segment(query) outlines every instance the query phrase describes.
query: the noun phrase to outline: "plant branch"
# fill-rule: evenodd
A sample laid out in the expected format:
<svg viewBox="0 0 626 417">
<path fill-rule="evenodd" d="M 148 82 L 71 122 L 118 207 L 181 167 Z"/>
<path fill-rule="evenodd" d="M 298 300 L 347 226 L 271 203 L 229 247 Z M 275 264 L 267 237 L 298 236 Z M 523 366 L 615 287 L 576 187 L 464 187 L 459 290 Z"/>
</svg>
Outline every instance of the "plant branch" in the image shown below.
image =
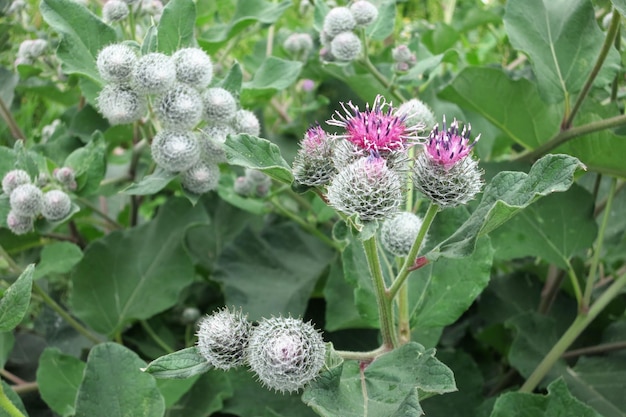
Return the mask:
<svg viewBox="0 0 626 417">
<path fill-rule="evenodd" d="M 369 58 L 367 38 L 366 38 L 364 30 L 360 30 L 360 35 L 363 47 L 363 56 L 359 60 L 372 75 L 397 99 L 402 103 L 406 101 L 405 97 L 402 95 L 389 79 L 379 71 Z"/>
<path fill-rule="evenodd" d="M 26 137 L 17 124 L 11 113 L 9 109 L 2 99 L 0 97 L 0 117 L 5 120 L 14 139 L 19 140 L 25 141 Z M 8 145 L 12 145 L 12 143 L 8 143 Z"/>
<path fill-rule="evenodd" d="M 123 229 L 123 226 L 121 224 L 114 220 L 87 199 L 83 197 L 78 197 L 77 200 L 81 203 L 89 208 L 96 214 L 106 221 L 113 229 Z"/>
<path fill-rule="evenodd" d="M 391 350 L 383 346 L 382 346 L 374 350 L 366 352 L 344 351 L 335 350 L 335 351 L 339 356 L 345 360 L 355 360 L 365 362 L 370 362 L 372 361 L 381 355 Z"/>
<path fill-rule="evenodd" d="M 174 349 L 167 344 L 154 330 L 149 324 L 146 320 L 139 320 L 140 324 L 153 341 L 167 353 L 173 353 Z"/>
<path fill-rule="evenodd" d="M 0 407 L 4 410 L 12 417 L 25 417 L 23 413 L 11 402 L 4 391 L 4 387 L 0 383 Z"/>
<path fill-rule="evenodd" d="M 622 350 L 626 349 L 626 341 L 622 341 L 618 342 L 606 343 L 588 347 L 576 349 L 565 352 L 562 356 L 565 359 L 573 358 L 585 355 L 600 354 L 618 350 Z"/>
</svg>

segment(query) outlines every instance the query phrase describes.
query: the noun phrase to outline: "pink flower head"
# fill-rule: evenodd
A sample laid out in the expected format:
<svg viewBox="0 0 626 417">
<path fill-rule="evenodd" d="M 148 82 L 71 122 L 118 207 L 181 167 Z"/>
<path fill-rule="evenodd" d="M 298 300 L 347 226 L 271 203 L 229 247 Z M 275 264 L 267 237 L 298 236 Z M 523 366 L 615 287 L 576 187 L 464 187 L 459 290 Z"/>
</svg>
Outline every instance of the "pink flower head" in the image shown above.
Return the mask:
<svg viewBox="0 0 626 417">
<path fill-rule="evenodd" d="M 365 111 L 361 111 L 351 101 L 346 104 L 341 103 L 342 107 L 346 114 L 342 114 L 337 111 L 335 115 L 327 124 L 344 128 L 347 132 L 341 136 L 364 150 L 376 153 L 383 151 L 405 150 L 408 142 L 417 140 L 417 131 L 424 126 L 419 125 L 411 126 L 406 126 L 406 116 L 397 116 L 391 103 L 387 103 L 382 96 L 378 94 L 371 108 L 368 103 Z"/>
<path fill-rule="evenodd" d="M 301 145 L 305 153 L 310 154 L 316 154 L 325 149 L 328 145 L 329 138 L 327 132 L 324 131 L 318 124 L 309 128 L 306 133 L 302 141 Z"/>
<path fill-rule="evenodd" d="M 458 121 L 455 119 L 447 130 L 445 116 L 443 117 L 443 128 L 440 132 L 438 123 L 430 133 L 429 140 L 426 146 L 426 152 L 432 161 L 443 166 L 447 170 L 466 157 L 471 151 L 480 138 L 480 133 L 473 142 L 469 143 L 469 139 L 471 132 L 471 125 L 469 124 L 463 127 L 461 134 L 459 135 Z"/>
</svg>

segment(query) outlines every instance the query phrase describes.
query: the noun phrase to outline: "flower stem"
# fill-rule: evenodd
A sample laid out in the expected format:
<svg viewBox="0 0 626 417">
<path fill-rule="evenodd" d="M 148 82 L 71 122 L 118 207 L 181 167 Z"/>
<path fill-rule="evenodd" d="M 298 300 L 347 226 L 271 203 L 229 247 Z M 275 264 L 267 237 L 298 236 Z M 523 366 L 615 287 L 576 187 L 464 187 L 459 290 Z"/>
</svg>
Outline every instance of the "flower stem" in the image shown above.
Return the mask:
<svg viewBox="0 0 626 417">
<path fill-rule="evenodd" d="M 11 402 L 4 391 L 4 387 L 0 383 L 0 407 L 4 410 L 12 417 L 25 417 L 23 413 Z"/>
<path fill-rule="evenodd" d="M 392 303 L 392 298 L 387 296 L 377 245 L 375 234 L 370 238 L 363 241 L 366 256 L 373 281 L 378 309 L 383 346 L 392 350 L 397 345 L 397 341 L 393 316 Z"/>
<path fill-rule="evenodd" d="M 25 141 L 26 137 L 17 124 L 7 105 L 6 105 L 2 99 L 0 99 L 0 117 L 5 120 L 14 139 Z M 7 145 L 13 145 L 8 138 L 7 137 Z"/>
<path fill-rule="evenodd" d="M 381 355 L 389 351 L 389 349 L 382 346 L 374 350 L 366 352 L 346 351 L 335 351 L 342 359 L 347 360 L 356 360 L 366 362 L 372 361 Z"/>
<path fill-rule="evenodd" d="M 367 39 L 365 35 L 365 30 L 361 30 L 360 35 L 363 47 L 363 57 L 359 60 L 372 75 L 397 99 L 402 103 L 406 101 L 405 97 L 398 90 L 389 79 L 379 71 L 371 61 L 369 57 Z"/>
<path fill-rule="evenodd" d="M 596 301 L 591 307 L 587 314 L 580 312 L 574 321 L 567 330 L 535 369 L 522 386 L 519 391 L 528 393 L 532 392 L 569 347 L 585 329 L 621 291 L 626 284 L 626 272 L 616 280 Z"/>
<path fill-rule="evenodd" d="M 174 352 L 174 349 L 169 346 L 154 330 L 149 324 L 146 320 L 139 320 L 140 324 L 142 327 L 159 347 L 160 347 L 168 354 Z"/>
<path fill-rule="evenodd" d="M 76 199 L 81 203 L 86 206 L 103 219 L 112 227 L 115 229 L 123 229 L 123 226 L 121 224 L 114 220 L 101 210 L 95 205 L 85 198 L 79 197 Z"/>
<path fill-rule="evenodd" d="M 426 213 L 420 230 L 400 271 L 388 291 L 388 296 L 392 299 L 394 298 L 406 280 L 410 272 L 410 268 L 413 264 L 420 248 L 429 229 L 440 207 L 435 203 L 431 201 Z"/>
</svg>

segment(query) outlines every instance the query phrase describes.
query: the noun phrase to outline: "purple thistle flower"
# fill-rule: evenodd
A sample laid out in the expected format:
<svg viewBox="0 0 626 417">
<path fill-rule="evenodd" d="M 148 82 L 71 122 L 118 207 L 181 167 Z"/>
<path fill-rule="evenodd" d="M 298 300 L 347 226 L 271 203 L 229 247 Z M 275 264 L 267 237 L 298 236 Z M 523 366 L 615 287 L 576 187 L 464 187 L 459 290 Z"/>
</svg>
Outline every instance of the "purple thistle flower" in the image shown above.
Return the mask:
<svg viewBox="0 0 626 417">
<path fill-rule="evenodd" d="M 346 114 L 342 114 L 337 111 L 333 118 L 327 121 L 327 124 L 344 128 L 347 132 L 339 137 L 346 139 L 364 150 L 376 153 L 381 151 L 388 152 L 396 150 L 404 150 L 419 140 L 417 132 L 424 127 L 421 123 L 411 126 L 406 125 L 407 115 L 398 116 L 391 104 L 386 102 L 382 95 L 377 95 L 371 108 L 368 103 L 365 111 L 360 111 L 359 107 L 349 102 L 341 105 Z"/>
<path fill-rule="evenodd" d="M 432 161 L 443 166 L 445 170 L 448 170 L 468 155 L 480 138 L 480 133 L 473 142 L 469 142 L 471 131 L 471 125 L 467 124 L 459 135 L 458 121 L 455 119 L 447 130 L 445 116 L 443 118 L 443 128 L 440 132 L 438 123 L 430 133 L 429 140 L 426 146 L 426 153 Z"/>
<path fill-rule="evenodd" d="M 318 124 L 309 128 L 305 134 L 301 145 L 305 152 L 309 154 L 314 154 L 324 150 L 328 146 L 328 142 L 329 138 L 326 132 Z"/>
</svg>

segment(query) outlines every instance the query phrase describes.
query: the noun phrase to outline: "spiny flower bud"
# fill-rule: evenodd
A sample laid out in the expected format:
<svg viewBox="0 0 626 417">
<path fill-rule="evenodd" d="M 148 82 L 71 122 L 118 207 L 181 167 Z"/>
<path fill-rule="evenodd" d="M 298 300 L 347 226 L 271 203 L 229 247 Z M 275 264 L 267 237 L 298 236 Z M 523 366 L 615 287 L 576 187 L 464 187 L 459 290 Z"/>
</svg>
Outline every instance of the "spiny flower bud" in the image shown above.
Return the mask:
<svg viewBox="0 0 626 417">
<path fill-rule="evenodd" d="M 157 165 L 167 171 L 174 172 L 179 172 L 188 170 L 198 162 L 200 157 L 200 148 L 196 137 L 194 133 L 186 131 L 173 131 L 165 130 L 158 133 L 155 137 L 151 146 L 152 154 L 153 158 Z"/>
<path fill-rule="evenodd" d="M 220 173 L 218 165 L 215 163 L 209 163 L 202 161 L 200 161 L 189 169 L 181 173 L 181 183 L 184 188 L 192 193 L 199 195 L 206 193 L 217 188 L 219 183 Z"/>
<path fill-rule="evenodd" d="M 62 167 L 54 170 L 53 174 L 56 180 L 64 186 L 71 190 L 75 190 L 77 186 L 75 179 L 75 174 L 73 169 L 69 167 Z"/>
<path fill-rule="evenodd" d="M 30 177 L 26 171 L 20 169 L 16 169 L 10 171 L 6 173 L 2 180 L 2 190 L 6 195 L 10 195 L 18 186 L 31 183 Z"/>
<path fill-rule="evenodd" d="M 33 40 L 26 40 L 21 43 L 18 50 L 17 56 L 31 62 L 42 55 L 48 46 L 48 41 L 41 39 L 37 39 Z"/>
<path fill-rule="evenodd" d="M 402 44 L 392 49 L 392 58 L 397 62 L 410 62 L 414 59 L 414 55 L 406 44 Z"/>
<path fill-rule="evenodd" d="M 219 127 L 210 126 L 200 132 L 198 139 L 201 151 L 201 159 L 206 162 L 210 162 L 216 164 L 227 162 L 225 151 L 223 146 L 219 139 L 214 139 L 216 136 L 212 134 L 212 130 L 219 129 Z"/>
<path fill-rule="evenodd" d="M 183 311 L 181 315 L 181 321 L 185 324 L 190 324 L 194 323 L 200 318 L 201 314 L 199 309 L 195 307 L 188 307 L 183 310 Z"/>
<path fill-rule="evenodd" d="M 222 124 L 211 124 L 206 126 L 203 130 L 207 136 L 211 137 L 215 142 L 222 144 L 226 141 L 228 135 L 232 135 L 236 133 L 230 125 Z"/>
<path fill-rule="evenodd" d="M 12 209 L 8 214 L 6 221 L 9 229 L 13 233 L 17 235 L 21 235 L 25 234 L 29 232 L 33 229 L 34 225 L 34 216 L 25 216 L 17 213 Z"/>
<path fill-rule="evenodd" d="M 323 26 L 323 30 L 331 39 L 343 32 L 351 31 L 355 28 L 357 23 L 351 11 L 346 7 L 335 7 L 329 11 L 324 19 Z"/>
<path fill-rule="evenodd" d="M 156 52 L 145 55 L 140 58 L 135 67 L 133 73 L 133 87 L 141 94 L 159 94 L 164 93 L 172 87 L 176 79 L 176 67 L 173 60 L 169 57 L 161 53 Z"/>
<path fill-rule="evenodd" d="M 41 211 L 43 203 L 43 195 L 40 189 L 34 185 L 30 184 L 23 184 L 15 188 L 10 195 L 10 205 L 15 214 L 22 216 L 37 216 Z"/>
<path fill-rule="evenodd" d="M 430 130 L 436 125 L 436 119 L 431 109 L 419 99 L 412 99 L 399 106 L 396 112 L 396 116 L 403 117 L 405 118 L 405 123 L 409 125 L 421 125 L 423 130 Z"/>
<path fill-rule="evenodd" d="M 422 219 L 418 216 L 410 212 L 400 212 L 389 219 L 385 220 L 381 229 L 381 242 L 384 248 L 396 256 L 407 256 L 417 236 L 422 225 Z"/>
<path fill-rule="evenodd" d="M 254 194 L 258 197 L 265 197 L 269 192 L 271 185 L 271 178 L 262 172 L 257 170 L 246 168 L 245 171 L 245 178 L 250 184 Z"/>
<path fill-rule="evenodd" d="M 361 41 L 357 35 L 352 32 L 342 32 L 333 38 L 330 45 L 330 51 L 333 57 L 340 61 L 346 62 L 355 60 L 360 55 L 362 48 Z"/>
<path fill-rule="evenodd" d="M 189 85 L 195 88 L 202 89 L 207 87 L 212 80 L 213 72 L 213 66 L 210 57 L 202 50 L 198 48 L 184 48 L 175 52 L 172 58 L 176 67 L 176 77 L 178 81 Z"/>
<path fill-rule="evenodd" d="M 319 126 L 314 126 L 307 131 L 301 143 L 301 147 L 294 159 L 293 166 L 293 174 L 295 179 L 298 183 L 310 186 L 320 186 L 328 183 L 336 173 L 336 169 L 333 163 L 333 141 L 325 131 Z"/>
<path fill-rule="evenodd" d="M 244 176 L 240 176 L 236 178 L 233 187 L 233 189 L 236 194 L 243 196 L 250 196 L 253 192 L 254 184 Z"/>
<path fill-rule="evenodd" d="M 197 333 L 198 339 L 198 343 L 197 348 L 201 355 L 205 357 L 210 364 L 219 369 L 226 370 L 239 366 L 244 363 L 244 353 L 247 346 L 251 325 L 247 320 L 247 316 L 241 312 L 225 308 L 201 319 Z"/>
<path fill-rule="evenodd" d="M 444 116 L 443 130 L 439 131 L 437 124 L 431 133 L 428 143 L 416 159 L 413 171 L 413 181 L 417 189 L 434 202 L 443 207 L 454 207 L 469 202 L 481 189 L 483 184 L 482 173 L 477 162 L 469 156 L 471 150 L 479 139 L 480 135 L 470 144 L 471 126 L 467 125 L 459 135 L 458 123 L 455 119 L 447 131 Z"/>
<path fill-rule="evenodd" d="M 350 10 L 352 13 L 357 24 L 358 25 L 363 26 L 368 25 L 374 21 L 378 16 L 378 11 L 377 7 L 368 1 L 364 0 L 357 0 L 350 6 Z"/>
<path fill-rule="evenodd" d="M 126 19 L 130 13 L 128 5 L 124 2 L 119 0 L 108 0 L 104 5 L 102 9 L 103 21 L 110 23 L 117 22 Z"/>
<path fill-rule="evenodd" d="M 204 116 L 206 121 L 213 123 L 229 123 L 234 118 L 237 111 L 237 103 L 231 92 L 219 87 L 207 89 L 203 95 L 204 109 Z"/>
<path fill-rule="evenodd" d="M 321 334 L 309 323 L 305 323 L 301 320 L 292 318 L 274 317 L 269 319 L 263 319 L 252 330 L 246 351 L 247 361 L 250 367 L 256 374 L 260 382 L 269 389 L 282 392 L 294 392 L 299 390 L 316 377 L 324 364 L 325 356 L 325 347 Z"/>
<path fill-rule="evenodd" d="M 283 47 L 290 55 L 306 56 L 313 47 L 313 41 L 311 37 L 308 33 L 293 33 L 283 42 Z"/>
<path fill-rule="evenodd" d="M 135 50 L 131 47 L 125 44 L 112 44 L 102 49 L 98 54 L 96 62 L 97 68 L 101 77 L 106 81 L 116 83 L 124 83 L 130 81 L 133 70 L 138 60 Z"/>
<path fill-rule="evenodd" d="M 49 221 L 58 221 L 68 216 L 71 211 L 71 200 L 68 194 L 59 190 L 51 190 L 44 194 L 43 199 L 42 215 Z"/>
<path fill-rule="evenodd" d="M 97 101 L 99 109 L 103 116 L 108 119 L 110 124 L 115 125 L 131 123 L 142 117 L 147 112 L 147 102 L 146 98 L 141 96 L 134 90 L 128 86 L 115 84 L 108 84 L 104 86 L 99 95 Z"/>
<path fill-rule="evenodd" d="M 186 130 L 194 128 L 201 120 L 203 111 L 202 104 L 202 99 L 197 90 L 185 84 L 179 83 L 160 97 L 156 106 L 155 113 L 166 129 L 179 130 Z"/>
<path fill-rule="evenodd" d="M 241 109 L 236 112 L 235 117 L 233 121 L 233 129 L 237 134 L 241 133 L 246 134 L 253 136 L 259 136 L 260 132 L 260 123 L 258 119 L 254 113 L 245 109 Z"/>
<path fill-rule="evenodd" d="M 362 221 L 384 220 L 396 212 L 402 201 L 402 181 L 398 173 L 388 168 L 385 159 L 374 156 L 370 156 L 358 160 L 340 171 L 333 179 L 330 184 L 327 197 L 331 206 L 348 215 L 358 214 Z"/>
</svg>

